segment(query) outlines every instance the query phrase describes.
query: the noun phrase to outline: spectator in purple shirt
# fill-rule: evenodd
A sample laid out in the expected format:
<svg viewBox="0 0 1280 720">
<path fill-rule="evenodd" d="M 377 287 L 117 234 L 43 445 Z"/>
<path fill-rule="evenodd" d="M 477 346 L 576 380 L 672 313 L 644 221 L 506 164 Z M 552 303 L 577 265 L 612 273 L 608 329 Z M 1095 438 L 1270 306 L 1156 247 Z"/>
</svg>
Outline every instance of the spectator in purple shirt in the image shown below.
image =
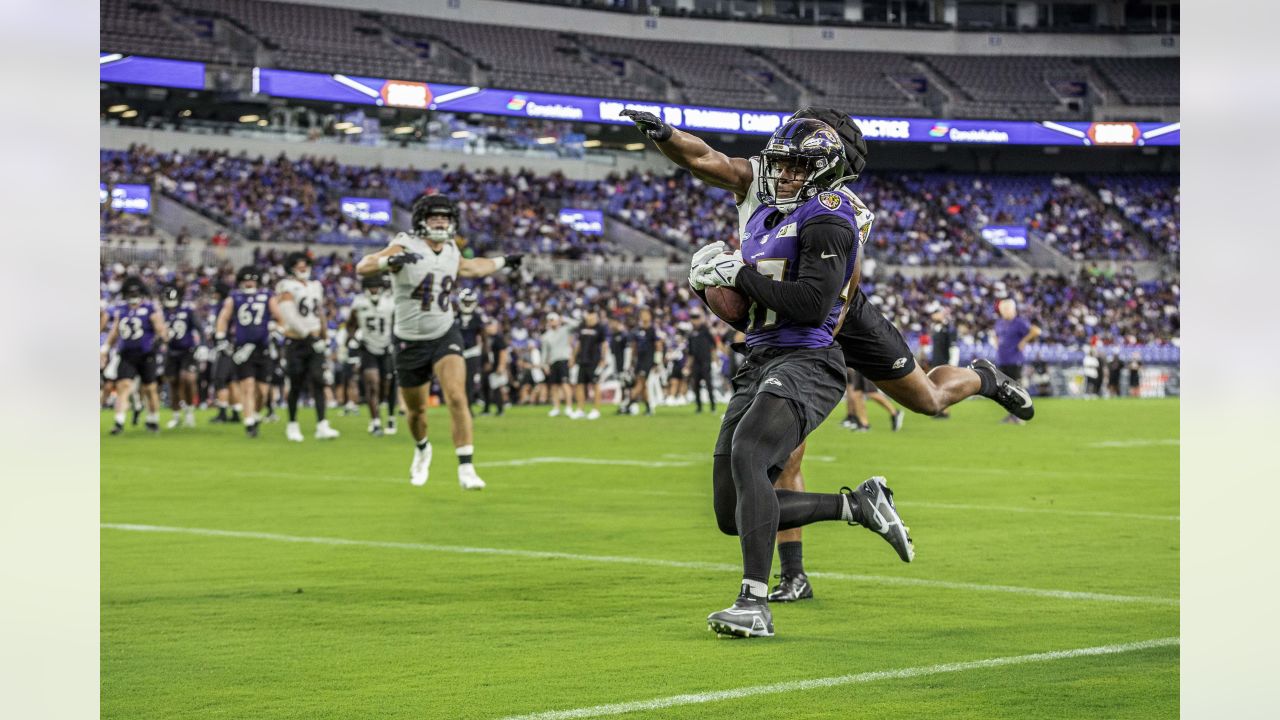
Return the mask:
<svg viewBox="0 0 1280 720">
<path fill-rule="evenodd" d="M 997 364 L 1000 370 L 1016 382 L 1021 383 L 1022 368 L 1025 362 L 1024 350 L 1027 343 L 1041 335 L 1040 328 L 1025 318 L 1018 315 L 1016 302 L 1011 298 L 1005 298 L 996 305 L 1000 318 L 995 325 L 995 334 L 997 350 Z M 1009 413 L 1001 422 L 1023 424 L 1023 421 Z"/>
</svg>

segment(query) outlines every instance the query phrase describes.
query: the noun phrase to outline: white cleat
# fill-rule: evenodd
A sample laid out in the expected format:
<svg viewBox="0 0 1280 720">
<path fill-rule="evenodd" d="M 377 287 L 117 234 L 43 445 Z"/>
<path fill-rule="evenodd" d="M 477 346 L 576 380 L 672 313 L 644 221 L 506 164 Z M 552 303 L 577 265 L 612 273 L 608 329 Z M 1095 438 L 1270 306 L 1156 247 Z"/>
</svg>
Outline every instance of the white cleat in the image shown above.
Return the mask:
<svg viewBox="0 0 1280 720">
<path fill-rule="evenodd" d="M 165 428 L 171 430 L 178 428 L 180 424 L 181 420 L 179 416 L 175 415 L 171 420 L 166 423 Z"/>
<path fill-rule="evenodd" d="M 548 412 L 548 417 L 555 417 L 560 415 L 561 410 L 557 407 L 558 408 L 554 408 Z"/>
<path fill-rule="evenodd" d="M 388 419 L 387 425 L 384 429 L 384 435 L 391 436 L 395 435 L 397 433 L 397 429 L 396 424 L 394 419 Z"/>
<path fill-rule="evenodd" d="M 340 437 L 340 432 L 335 430 L 330 427 L 328 420 L 322 420 L 317 424 L 315 432 L 315 439 L 320 440 L 335 439 Z"/>
<path fill-rule="evenodd" d="M 477 490 L 485 488 L 485 483 L 477 474 L 473 464 L 467 464 L 459 465 L 458 470 L 458 477 L 461 488 L 465 490 Z"/>
<path fill-rule="evenodd" d="M 423 448 L 415 448 L 415 454 L 410 469 L 410 474 L 411 484 L 415 486 L 423 486 L 428 482 L 429 470 L 432 454 L 432 447 L 429 443 Z"/>
<path fill-rule="evenodd" d="M 586 420 L 597 420 L 602 416 L 598 410 L 592 409 L 586 416 Z"/>
<path fill-rule="evenodd" d="M 575 420 L 584 418 L 585 414 L 580 410 L 569 410 L 566 415 L 571 419 Z"/>
<path fill-rule="evenodd" d="M 196 420 L 194 414 L 187 414 L 184 418 L 183 422 L 183 426 L 188 428 L 192 428 L 196 427 Z"/>
<path fill-rule="evenodd" d="M 300 443 L 304 441 L 304 437 L 297 422 L 289 422 L 286 427 L 286 437 L 287 441 Z"/>
</svg>

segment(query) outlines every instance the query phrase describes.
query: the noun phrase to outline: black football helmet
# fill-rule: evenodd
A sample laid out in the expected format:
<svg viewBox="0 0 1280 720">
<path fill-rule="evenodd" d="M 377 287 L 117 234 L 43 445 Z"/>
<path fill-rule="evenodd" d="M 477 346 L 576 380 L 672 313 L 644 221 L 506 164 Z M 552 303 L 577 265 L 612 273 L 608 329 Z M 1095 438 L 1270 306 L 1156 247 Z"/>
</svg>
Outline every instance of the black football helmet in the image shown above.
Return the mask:
<svg viewBox="0 0 1280 720">
<path fill-rule="evenodd" d="M 457 232 L 458 224 L 458 211 L 451 199 L 444 195 L 437 194 L 420 197 L 412 206 L 412 228 L 414 233 L 420 237 L 437 242 L 443 242 L 453 239 Z M 441 230 L 429 230 L 427 226 L 427 218 L 435 215 L 448 217 L 450 221 L 449 228 Z"/>
<path fill-rule="evenodd" d="M 805 107 L 796 111 L 792 117 L 814 119 L 825 123 L 835 129 L 841 140 L 844 150 L 844 156 L 848 166 L 843 173 L 846 181 L 855 181 L 866 166 L 868 154 L 868 147 L 859 126 L 846 114 L 832 108 Z"/>
<path fill-rule="evenodd" d="M 387 286 L 387 276 L 382 274 L 375 274 L 377 275 L 366 276 L 362 278 L 361 283 L 362 289 L 368 293 L 376 299 Z"/>
<path fill-rule="evenodd" d="M 138 304 L 145 298 L 148 293 L 147 287 L 144 281 L 140 278 L 136 276 L 128 276 L 123 281 L 121 287 L 121 296 L 128 304 Z"/>
<path fill-rule="evenodd" d="M 166 285 L 161 292 L 161 302 L 163 306 L 168 309 L 176 308 L 181 304 L 183 297 L 182 291 L 176 285 Z"/>
<path fill-rule="evenodd" d="M 304 252 L 296 251 L 291 253 L 286 257 L 285 264 L 285 270 L 288 275 L 297 277 L 304 280 L 309 280 L 313 263 L 312 259 Z M 299 262 L 306 262 L 306 269 L 301 272 L 294 271 Z"/>
<path fill-rule="evenodd" d="M 774 132 L 761 154 L 759 163 L 757 197 L 761 204 L 776 208 L 784 213 L 789 213 L 822 191 L 832 188 L 841 177 L 845 164 L 843 144 L 835 129 L 820 120 L 802 118 L 789 120 Z M 799 189 L 788 199 L 779 199 L 777 185 L 786 165 L 798 165 L 804 169 L 804 178 Z"/>
<path fill-rule="evenodd" d="M 261 282 L 261 273 L 258 268 L 252 265 L 245 265 L 237 272 L 236 279 L 237 286 L 243 286 L 246 282 L 251 282 L 258 286 Z"/>
</svg>

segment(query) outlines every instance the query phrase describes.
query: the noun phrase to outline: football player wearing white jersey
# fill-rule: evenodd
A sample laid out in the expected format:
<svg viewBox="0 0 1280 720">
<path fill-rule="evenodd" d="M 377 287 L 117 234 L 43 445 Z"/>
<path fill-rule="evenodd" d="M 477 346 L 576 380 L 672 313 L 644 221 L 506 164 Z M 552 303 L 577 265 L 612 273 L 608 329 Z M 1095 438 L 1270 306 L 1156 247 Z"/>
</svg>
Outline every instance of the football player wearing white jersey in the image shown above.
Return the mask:
<svg viewBox="0 0 1280 720">
<path fill-rule="evenodd" d="M 323 288 L 320 282 L 311 278 L 312 261 L 304 252 L 293 252 L 286 258 L 285 268 L 289 275 L 278 283 L 276 296 L 286 339 L 285 352 L 285 368 L 289 383 L 287 398 L 288 422 L 285 435 L 289 441 L 302 442 L 303 436 L 297 421 L 298 404 L 304 387 L 310 391 L 317 418 L 315 437 L 320 440 L 337 438 L 340 433 L 331 428 L 325 416 L 326 406 L 326 368 L 328 353 L 327 325 L 325 321 Z"/>
<path fill-rule="evenodd" d="M 348 331 L 358 344 L 357 351 L 361 375 L 365 390 L 365 398 L 371 412 L 370 435 L 379 436 L 384 434 L 380 410 L 381 402 L 385 399 L 388 411 L 386 434 L 394 434 L 396 409 L 392 384 L 394 376 L 391 343 L 394 302 L 385 290 L 386 278 L 382 274 L 362 278 L 363 293 L 353 300 L 348 321 Z"/>
<path fill-rule="evenodd" d="M 462 489 L 479 489 L 485 486 L 472 465 L 474 452 L 471 413 L 467 403 L 462 335 L 455 321 L 452 293 L 459 277 L 483 277 L 504 269 L 517 270 L 523 255 L 471 259 L 462 257 L 457 245 L 458 213 L 452 201 L 441 194 L 420 197 L 412 209 L 412 233 L 399 233 L 383 251 L 364 257 L 356 267 L 362 277 L 391 273 L 395 311 L 393 327 L 396 372 L 416 448 L 410 471 L 411 483 L 420 486 L 427 482 L 431 455 L 426 414 L 431 377 L 437 377 L 451 416 L 453 441 L 458 461 L 458 478 Z"/>
</svg>

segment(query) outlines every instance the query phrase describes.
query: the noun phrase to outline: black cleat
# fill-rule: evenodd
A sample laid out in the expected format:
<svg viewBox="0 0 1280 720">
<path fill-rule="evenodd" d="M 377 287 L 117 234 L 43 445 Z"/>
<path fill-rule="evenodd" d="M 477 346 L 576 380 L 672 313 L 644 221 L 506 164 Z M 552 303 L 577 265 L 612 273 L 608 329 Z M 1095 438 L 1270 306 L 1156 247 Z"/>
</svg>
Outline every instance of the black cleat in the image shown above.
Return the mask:
<svg viewBox="0 0 1280 720">
<path fill-rule="evenodd" d="M 720 634 L 744 637 L 771 637 L 774 633 L 771 612 L 766 602 L 755 600 L 741 594 L 732 606 L 726 609 L 709 615 L 707 619 L 709 630 Z"/>
<path fill-rule="evenodd" d="M 996 383 L 996 389 L 991 398 L 1008 411 L 1012 415 L 1021 420 L 1031 420 L 1035 414 L 1032 399 L 1028 392 L 986 359 L 977 359 L 970 363 L 969 368 L 981 373 L 989 372 L 994 376 Z"/>
<path fill-rule="evenodd" d="M 841 492 L 849 496 L 850 503 L 857 505 L 862 522 L 849 522 L 852 525 L 861 525 L 883 537 L 895 550 L 903 562 L 911 562 L 914 557 L 914 546 L 907 527 L 898 514 L 894 503 L 892 490 L 887 487 L 883 477 L 876 476 L 864 481 L 855 491 L 847 487 L 841 488 Z"/>
<path fill-rule="evenodd" d="M 136 427 L 139 423 L 142 413 L 141 408 L 132 410 L 131 424 Z"/>
<path fill-rule="evenodd" d="M 897 432 L 902 428 L 905 417 L 905 412 L 900 408 L 892 418 L 892 431 Z"/>
<path fill-rule="evenodd" d="M 256 423 L 249 424 L 245 426 L 245 430 L 247 438 L 257 438 L 259 435 L 259 423 L 255 422 Z"/>
<path fill-rule="evenodd" d="M 805 573 L 798 573 L 794 575 L 780 575 L 780 580 L 768 597 L 769 602 L 792 602 L 812 598 L 814 593 Z"/>
<path fill-rule="evenodd" d="M 160 427 L 158 422 L 151 422 L 149 421 L 145 423 L 145 427 L 146 431 L 150 433 L 154 433 L 158 434 L 160 431 Z"/>
<path fill-rule="evenodd" d="M 124 431 L 124 427 L 122 423 L 116 422 L 110 432 L 111 435 L 121 435 Z"/>
</svg>

